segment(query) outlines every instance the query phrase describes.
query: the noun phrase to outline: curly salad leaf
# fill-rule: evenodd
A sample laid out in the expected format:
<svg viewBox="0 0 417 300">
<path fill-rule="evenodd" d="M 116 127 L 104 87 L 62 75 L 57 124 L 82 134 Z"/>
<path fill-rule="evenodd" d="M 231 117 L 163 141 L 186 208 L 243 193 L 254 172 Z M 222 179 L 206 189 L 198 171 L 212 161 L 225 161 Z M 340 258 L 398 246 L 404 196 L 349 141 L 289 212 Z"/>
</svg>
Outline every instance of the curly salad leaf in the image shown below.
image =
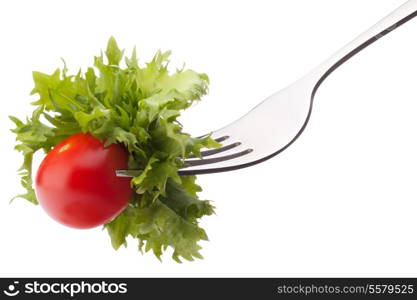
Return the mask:
<svg viewBox="0 0 417 300">
<path fill-rule="evenodd" d="M 12 130 L 16 135 L 17 144 L 15 148 L 23 154 L 24 162 L 20 170 L 22 186 L 26 189 L 26 193 L 16 196 L 37 204 L 37 200 L 32 184 L 32 160 L 34 153 L 41 149 L 46 153 L 64 139 L 76 133 L 88 132 L 109 144 L 119 143 L 125 146 L 129 153 L 129 168 L 144 170 L 137 176 L 132 178 L 131 185 L 136 192 L 130 204 L 119 216 L 105 226 L 110 236 L 113 247 L 117 249 L 122 245 L 126 245 L 126 238 L 130 236 L 138 240 L 139 250 L 143 252 L 152 251 L 159 260 L 167 248 L 173 248 L 173 259 L 180 263 L 182 258 L 189 260 L 200 257 L 198 241 L 208 239 L 205 231 L 197 224 L 200 218 L 214 213 L 214 208 L 209 201 L 198 200 L 197 192 L 202 190 L 196 183 L 196 176 L 179 176 L 177 171 L 183 164 L 183 160 L 191 155 L 200 156 L 200 149 L 204 147 L 212 148 L 220 146 L 208 136 L 203 138 L 194 138 L 182 131 L 182 126 L 177 120 L 181 111 L 187 108 L 207 92 L 209 81 L 207 75 L 187 69 L 178 70 L 172 74 L 167 70 L 170 52 L 157 52 L 151 61 L 143 66 L 139 65 L 135 49 L 130 57 L 124 56 L 124 51 L 119 48 L 114 38 L 110 38 L 105 53 L 94 58 L 94 67 L 90 67 L 84 72 L 80 71 L 74 75 L 68 75 L 66 67 L 57 70 L 50 75 L 33 71 L 34 88 L 31 94 L 37 94 L 40 98 L 32 104 L 36 107 L 31 117 L 23 121 L 15 117 L 10 117 L 17 127 Z M 123 57 L 126 65 L 122 66 Z"/>
</svg>

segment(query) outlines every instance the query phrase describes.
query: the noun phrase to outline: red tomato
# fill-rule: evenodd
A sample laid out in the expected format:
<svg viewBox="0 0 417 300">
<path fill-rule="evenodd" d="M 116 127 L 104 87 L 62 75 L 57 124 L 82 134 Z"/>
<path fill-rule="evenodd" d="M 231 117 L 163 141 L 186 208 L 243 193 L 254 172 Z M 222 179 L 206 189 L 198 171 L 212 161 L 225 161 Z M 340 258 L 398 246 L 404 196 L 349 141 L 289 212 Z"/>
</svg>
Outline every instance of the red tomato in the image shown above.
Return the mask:
<svg viewBox="0 0 417 300">
<path fill-rule="evenodd" d="M 89 134 L 80 133 L 67 138 L 49 152 L 41 164 L 36 175 L 35 188 L 37 197 L 41 205 L 52 218 L 65 225 L 77 228 L 91 228 L 109 222 L 121 212 L 127 205 L 132 194 L 129 178 L 123 178 L 115 176 L 115 169 L 127 169 L 128 153 L 121 145 L 113 144 L 107 147 L 98 139 Z"/>
</svg>

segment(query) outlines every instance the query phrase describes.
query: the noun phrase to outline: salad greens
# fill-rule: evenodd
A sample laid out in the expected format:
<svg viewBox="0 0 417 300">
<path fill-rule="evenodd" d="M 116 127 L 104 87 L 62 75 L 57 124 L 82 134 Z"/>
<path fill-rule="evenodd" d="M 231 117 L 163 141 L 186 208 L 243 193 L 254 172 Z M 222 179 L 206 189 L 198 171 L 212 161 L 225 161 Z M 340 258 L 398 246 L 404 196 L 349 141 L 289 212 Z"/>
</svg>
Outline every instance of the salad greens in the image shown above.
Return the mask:
<svg viewBox="0 0 417 300">
<path fill-rule="evenodd" d="M 117 249 L 122 245 L 126 245 L 126 238 L 130 236 L 138 240 L 139 250 L 143 252 L 152 251 L 159 260 L 164 251 L 169 247 L 173 249 L 173 259 L 180 263 L 182 258 L 189 260 L 200 257 L 198 241 L 208 239 L 205 231 L 197 224 L 200 218 L 214 213 L 214 208 L 209 201 L 199 200 L 197 193 L 202 190 L 196 183 L 196 176 L 179 176 L 177 171 L 183 164 L 183 160 L 191 155 L 200 156 L 200 149 L 204 147 L 212 148 L 220 145 L 209 137 L 194 138 L 182 131 L 182 126 L 177 120 L 183 110 L 207 93 L 209 80 L 207 75 L 187 69 L 183 69 L 170 73 L 168 67 L 170 52 L 157 52 L 151 61 L 143 66 L 139 65 L 135 48 L 130 57 L 126 57 L 112 36 L 109 40 L 105 53 L 94 58 L 94 67 L 90 67 L 84 72 L 80 71 L 74 75 L 69 75 L 65 63 L 63 69 L 58 69 L 50 75 L 33 71 L 34 88 L 31 94 L 37 94 L 40 98 L 32 103 L 35 107 L 32 116 L 23 121 L 11 116 L 16 128 L 12 130 L 16 135 L 17 144 L 15 148 L 23 154 L 24 162 L 20 169 L 21 182 L 26 192 L 18 196 L 37 205 L 37 200 L 32 184 L 32 159 L 35 152 L 42 149 L 46 153 L 64 139 L 76 133 L 88 132 L 109 144 L 119 143 L 125 146 L 129 153 L 129 168 L 144 170 L 131 180 L 131 186 L 136 192 L 128 207 L 117 217 L 109 223 L 104 225 L 110 236 L 113 247 Z M 121 63 L 124 57 L 125 66 Z"/>
</svg>

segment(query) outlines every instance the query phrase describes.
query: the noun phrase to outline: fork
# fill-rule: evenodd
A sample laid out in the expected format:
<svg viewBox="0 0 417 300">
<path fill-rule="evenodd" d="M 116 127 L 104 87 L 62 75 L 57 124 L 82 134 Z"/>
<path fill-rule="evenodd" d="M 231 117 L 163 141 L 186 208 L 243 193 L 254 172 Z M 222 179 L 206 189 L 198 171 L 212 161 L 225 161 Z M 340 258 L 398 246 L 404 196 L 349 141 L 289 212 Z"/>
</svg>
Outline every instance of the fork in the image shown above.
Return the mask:
<svg viewBox="0 0 417 300">
<path fill-rule="evenodd" d="M 235 170 L 251 166 L 265 161 L 277 155 L 286 149 L 300 137 L 308 123 L 312 109 L 313 100 L 317 90 L 325 79 L 342 64 L 359 52 L 379 39 L 413 18 L 417 15 L 417 0 L 410 0 L 405 3 L 344 47 L 319 66 L 311 71 L 307 75 L 285 88 L 270 96 L 246 114 L 234 122 L 212 133 L 212 137 L 224 146 L 218 148 L 201 151 L 202 159 L 193 157 L 184 161 L 184 166 L 178 171 L 179 175 L 193 175 L 215 173 Z M 129 177 L 138 175 L 141 170 L 117 170 L 116 175 L 122 177 Z"/>
</svg>

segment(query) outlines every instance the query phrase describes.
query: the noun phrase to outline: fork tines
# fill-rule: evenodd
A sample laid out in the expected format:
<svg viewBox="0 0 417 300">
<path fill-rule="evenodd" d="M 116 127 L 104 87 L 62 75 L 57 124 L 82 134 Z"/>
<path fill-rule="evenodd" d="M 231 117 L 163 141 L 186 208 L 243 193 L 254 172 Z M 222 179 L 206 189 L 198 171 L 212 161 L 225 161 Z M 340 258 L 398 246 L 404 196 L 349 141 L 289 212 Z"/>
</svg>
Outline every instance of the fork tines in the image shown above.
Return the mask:
<svg viewBox="0 0 417 300">
<path fill-rule="evenodd" d="M 185 164 L 184 168 L 203 165 L 215 163 L 224 161 L 236 158 L 247 154 L 253 151 L 253 149 L 247 149 L 231 154 L 206 159 L 205 157 L 210 156 L 230 150 L 239 146 L 243 143 L 239 142 L 235 142 L 230 144 L 223 146 L 219 148 L 201 151 L 201 155 L 204 159 L 200 159 L 195 156 L 190 156 L 191 159 L 184 160 Z M 215 139 L 216 142 L 222 142 L 229 139 L 231 136 L 223 136 Z"/>
</svg>

